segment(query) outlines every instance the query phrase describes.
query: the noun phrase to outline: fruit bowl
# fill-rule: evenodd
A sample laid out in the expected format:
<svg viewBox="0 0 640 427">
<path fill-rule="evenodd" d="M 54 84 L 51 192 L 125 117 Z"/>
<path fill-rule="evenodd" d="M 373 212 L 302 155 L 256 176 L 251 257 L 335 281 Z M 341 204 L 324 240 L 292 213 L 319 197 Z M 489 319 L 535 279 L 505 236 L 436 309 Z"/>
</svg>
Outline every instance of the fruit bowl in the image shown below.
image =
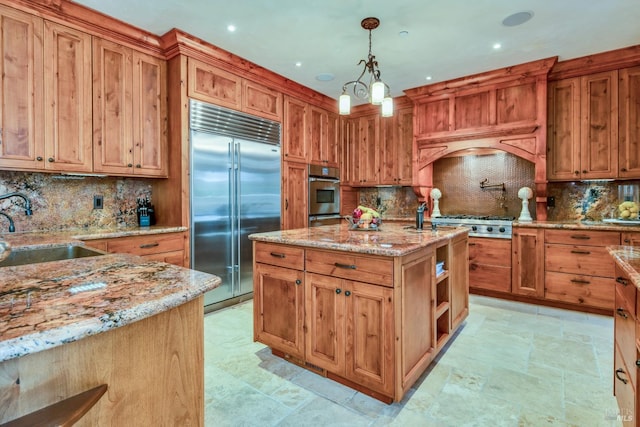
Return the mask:
<svg viewBox="0 0 640 427">
<path fill-rule="evenodd" d="M 375 218 L 371 220 L 364 220 L 360 218 L 354 218 L 351 216 L 344 216 L 345 220 L 349 223 L 350 230 L 363 231 L 378 231 L 382 223 L 381 217 Z"/>
</svg>

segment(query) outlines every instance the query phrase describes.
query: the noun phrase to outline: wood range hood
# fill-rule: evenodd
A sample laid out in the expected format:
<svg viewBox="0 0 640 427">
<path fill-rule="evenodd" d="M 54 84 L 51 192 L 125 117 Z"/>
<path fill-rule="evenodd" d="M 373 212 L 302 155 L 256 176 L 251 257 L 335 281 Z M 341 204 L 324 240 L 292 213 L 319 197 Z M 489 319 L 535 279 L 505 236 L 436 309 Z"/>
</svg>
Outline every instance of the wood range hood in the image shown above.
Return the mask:
<svg viewBox="0 0 640 427">
<path fill-rule="evenodd" d="M 547 185 L 546 160 L 547 98 L 547 80 L 549 72 L 557 61 L 557 56 L 412 89 L 406 90 L 406 95 L 414 102 L 413 187 L 420 201 L 430 201 L 429 195 L 433 185 L 433 162 L 452 153 L 473 148 L 502 150 L 532 162 L 535 166 L 536 208 L 537 219 L 546 220 L 546 189 Z"/>
</svg>

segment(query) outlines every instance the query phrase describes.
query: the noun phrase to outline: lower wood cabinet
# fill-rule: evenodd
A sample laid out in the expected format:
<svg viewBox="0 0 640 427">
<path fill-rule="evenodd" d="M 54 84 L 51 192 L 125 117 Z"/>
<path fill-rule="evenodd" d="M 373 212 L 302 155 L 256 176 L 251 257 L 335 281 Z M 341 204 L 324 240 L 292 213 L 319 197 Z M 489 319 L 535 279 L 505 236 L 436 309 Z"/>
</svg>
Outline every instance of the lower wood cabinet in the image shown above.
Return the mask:
<svg viewBox="0 0 640 427">
<path fill-rule="evenodd" d="M 614 393 L 618 402 L 619 410 L 619 419 L 622 420 L 624 426 L 635 426 L 640 425 L 636 420 L 636 413 L 638 405 L 638 395 L 637 391 L 638 379 L 637 373 L 640 359 L 637 343 L 638 331 L 640 327 L 638 320 L 638 308 L 637 299 L 639 294 L 635 286 L 624 271 L 616 264 L 615 269 L 615 303 L 614 326 L 614 360 L 613 375 Z"/>
<path fill-rule="evenodd" d="M 385 402 L 399 401 L 424 372 L 468 314 L 467 236 L 463 235 L 448 241 L 442 241 L 403 256 L 392 257 L 310 248 L 258 241 L 254 241 L 254 339 L 271 347 L 273 352 L 291 361 Z M 436 262 L 443 262 L 446 270 L 436 277 Z"/>
<path fill-rule="evenodd" d="M 178 232 L 176 233 L 170 233 L 152 234 L 105 239 L 89 240 L 85 242 L 86 245 L 112 253 L 128 253 L 141 256 L 148 259 L 165 262 L 180 266 L 185 266 L 185 245 L 188 239 L 186 232 Z"/>
<path fill-rule="evenodd" d="M 490 238 L 472 237 L 469 240 L 469 285 L 471 289 L 477 289 L 504 292 L 511 292 L 511 239 Z"/>
</svg>

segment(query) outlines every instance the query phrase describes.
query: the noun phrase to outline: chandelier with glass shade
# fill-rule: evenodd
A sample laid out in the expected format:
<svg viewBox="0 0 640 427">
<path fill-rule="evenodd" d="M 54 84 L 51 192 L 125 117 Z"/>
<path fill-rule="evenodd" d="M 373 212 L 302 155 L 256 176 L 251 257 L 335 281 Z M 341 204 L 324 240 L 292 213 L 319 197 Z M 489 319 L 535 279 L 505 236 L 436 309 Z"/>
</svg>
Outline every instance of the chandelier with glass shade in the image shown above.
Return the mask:
<svg viewBox="0 0 640 427">
<path fill-rule="evenodd" d="M 351 104 L 351 93 L 358 99 L 367 101 L 374 105 L 381 105 L 382 117 L 388 117 L 393 115 L 393 101 L 390 95 L 390 90 L 388 85 L 381 80 L 378 63 L 371 51 L 371 32 L 379 26 L 380 22 L 378 18 L 372 17 L 368 17 L 361 21 L 362 28 L 369 31 L 369 50 L 367 58 L 359 61 L 358 65 L 364 64 L 364 67 L 360 75 L 356 80 L 347 82 L 343 86 L 343 91 L 339 99 L 339 112 L 342 116 L 350 114 Z M 369 81 L 368 85 L 361 80 L 368 72 Z"/>
</svg>

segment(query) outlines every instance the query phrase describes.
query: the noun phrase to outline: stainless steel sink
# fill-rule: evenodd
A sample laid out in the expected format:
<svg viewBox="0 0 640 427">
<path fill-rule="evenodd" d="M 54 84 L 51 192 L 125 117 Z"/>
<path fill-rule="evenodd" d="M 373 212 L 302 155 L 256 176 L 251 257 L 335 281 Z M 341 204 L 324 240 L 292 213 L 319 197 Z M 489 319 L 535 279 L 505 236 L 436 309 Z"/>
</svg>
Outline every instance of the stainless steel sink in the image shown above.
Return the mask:
<svg viewBox="0 0 640 427">
<path fill-rule="evenodd" d="M 58 246 L 44 248 L 26 249 L 13 249 L 9 255 L 4 260 L 0 261 L 0 267 L 15 266 L 55 261 L 97 256 L 104 255 L 104 252 L 96 249 L 75 245 Z"/>
</svg>

